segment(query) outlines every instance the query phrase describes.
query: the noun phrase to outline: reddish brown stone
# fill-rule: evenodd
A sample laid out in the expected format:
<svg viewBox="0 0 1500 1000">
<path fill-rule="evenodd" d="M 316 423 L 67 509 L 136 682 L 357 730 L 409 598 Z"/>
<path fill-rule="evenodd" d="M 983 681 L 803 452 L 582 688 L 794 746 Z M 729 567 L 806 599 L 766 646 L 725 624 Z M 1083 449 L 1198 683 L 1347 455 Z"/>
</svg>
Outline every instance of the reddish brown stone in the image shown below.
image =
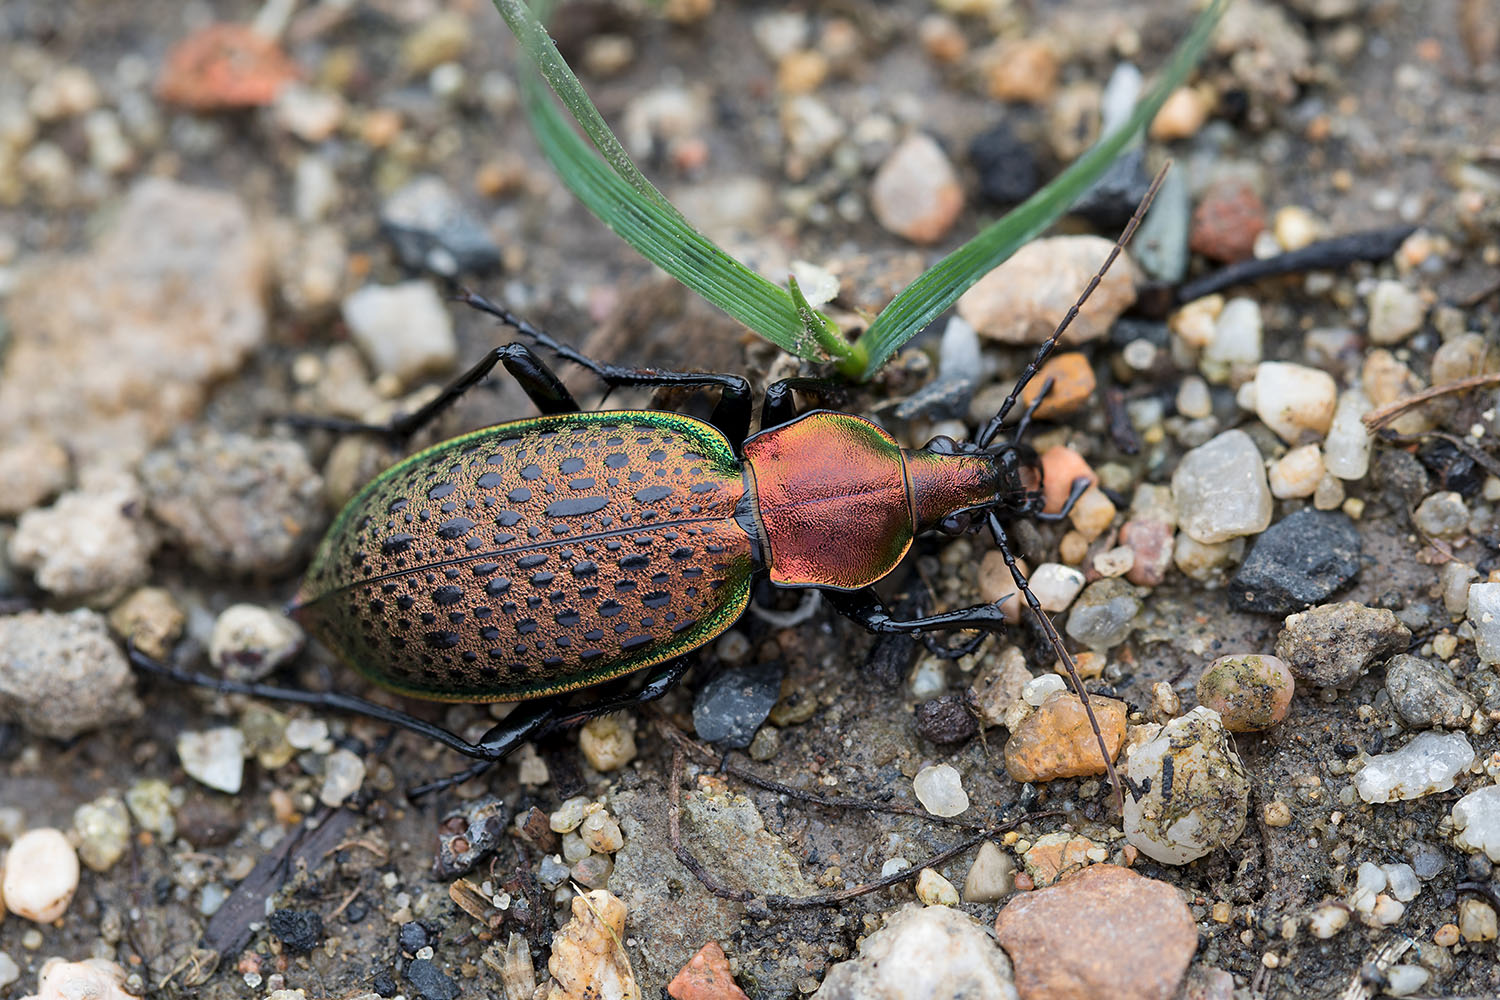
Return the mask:
<svg viewBox="0 0 1500 1000">
<path fill-rule="evenodd" d="M 1266 227 L 1264 204 L 1249 183 L 1232 179 L 1219 182 L 1208 189 L 1193 215 L 1190 245 L 1192 250 L 1217 261 L 1228 263 L 1249 259 L 1252 255 L 1256 238 Z"/>
<path fill-rule="evenodd" d="M 1177 990 L 1198 943 L 1193 917 L 1175 888 L 1115 865 L 1093 865 L 1055 886 L 1016 897 L 1000 913 L 996 921 L 996 936 L 1015 964 L 1015 983 L 1022 1000 L 1169 1000 Z"/>
<path fill-rule="evenodd" d="M 667 986 L 667 993 L 676 1000 L 748 1000 L 747 996 L 736 984 L 730 972 L 727 958 L 721 946 L 715 941 L 708 941 Z"/>
<path fill-rule="evenodd" d="M 203 111 L 262 106 L 272 103 L 283 85 L 299 76 L 297 68 L 273 40 L 258 33 L 246 24 L 214 23 L 195 32 L 176 44 L 168 54 L 165 66 L 157 84 L 157 95 L 168 103 Z"/>
<path fill-rule="evenodd" d="M 1052 384 L 1047 395 L 1034 413 L 1035 419 L 1050 420 L 1069 415 L 1078 410 L 1091 396 L 1096 386 L 1096 378 L 1087 357 L 1080 352 L 1067 352 L 1055 356 L 1044 364 L 1023 391 L 1020 398 L 1023 405 L 1028 406 L 1040 395 L 1042 388 L 1050 378 Z"/>
<path fill-rule="evenodd" d="M 1172 564 L 1174 531 L 1170 525 L 1151 520 L 1131 520 L 1121 527 L 1119 543 L 1130 548 L 1134 556 L 1132 567 L 1125 575 L 1128 581 L 1139 586 L 1156 586 L 1161 584 Z"/>
<path fill-rule="evenodd" d="M 1078 697 L 1071 692 L 1057 692 L 1021 723 L 1007 741 L 1004 752 L 1006 768 L 1013 780 L 1024 782 L 1050 781 L 1058 778 L 1104 774 L 1106 770 L 1093 729 Z M 1126 708 L 1123 702 L 1091 694 L 1090 702 L 1112 760 L 1117 757 L 1126 733 Z"/>
</svg>

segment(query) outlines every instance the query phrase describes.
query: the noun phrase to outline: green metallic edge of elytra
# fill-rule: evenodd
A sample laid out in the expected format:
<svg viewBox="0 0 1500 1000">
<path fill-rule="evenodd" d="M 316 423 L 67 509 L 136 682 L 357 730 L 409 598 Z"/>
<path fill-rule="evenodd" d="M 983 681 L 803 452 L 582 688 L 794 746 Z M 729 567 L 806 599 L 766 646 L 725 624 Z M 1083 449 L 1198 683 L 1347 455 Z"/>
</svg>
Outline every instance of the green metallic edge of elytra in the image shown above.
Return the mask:
<svg viewBox="0 0 1500 1000">
<path fill-rule="evenodd" d="M 401 474 L 432 457 L 482 439 L 553 429 L 557 425 L 595 424 L 612 425 L 625 423 L 663 427 L 680 433 L 703 446 L 705 459 L 728 477 L 740 476 L 741 463 L 728 441 L 714 426 L 686 415 L 653 410 L 622 410 L 553 414 L 492 425 L 435 444 L 396 463 L 372 479 L 342 507 L 311 560 L 306 575 L 312 575 L 325 560 L 335 540 L 355 516 L 356 508 L 388 478 Z M 376 685 L 398 694 L 429 701 L 460 703 L 519 702 L 593 686 L 666 661 L 701 646 L 728 630 L 742 615 L 749 602 L 753 569 L 747 558 L 739 569 L 740 580 L 732 582 L 735 568 L 726 576 L 726 586 L 734 587 L 718 610 L 664 648 L 654 648 L 637 662 L 624 661 L 609 669 L 574 675 L 573 682 L 531 689 L 511 689 L 500 695 L 438 692 L 392 684 L 337 649 L 332 650 L 340 660 Z M 310 608 L 327 594 L 308 602 Z"/>
</svg>

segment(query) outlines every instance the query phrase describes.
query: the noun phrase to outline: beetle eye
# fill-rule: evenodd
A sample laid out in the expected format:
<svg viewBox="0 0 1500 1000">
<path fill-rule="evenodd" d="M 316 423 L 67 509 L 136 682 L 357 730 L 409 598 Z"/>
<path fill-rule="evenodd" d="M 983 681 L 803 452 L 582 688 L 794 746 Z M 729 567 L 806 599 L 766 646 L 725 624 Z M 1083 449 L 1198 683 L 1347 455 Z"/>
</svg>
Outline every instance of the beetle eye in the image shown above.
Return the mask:
<svg viewBox="0 0 1500 1000">
<path fill-rule="evenodd" d="M 962 512 L 947 516 L 939 523 L 938 528 L 943 533 L 956 536 L 965 533 L 971 526 L 971 518 L 969 513 Z"/>
</svg>

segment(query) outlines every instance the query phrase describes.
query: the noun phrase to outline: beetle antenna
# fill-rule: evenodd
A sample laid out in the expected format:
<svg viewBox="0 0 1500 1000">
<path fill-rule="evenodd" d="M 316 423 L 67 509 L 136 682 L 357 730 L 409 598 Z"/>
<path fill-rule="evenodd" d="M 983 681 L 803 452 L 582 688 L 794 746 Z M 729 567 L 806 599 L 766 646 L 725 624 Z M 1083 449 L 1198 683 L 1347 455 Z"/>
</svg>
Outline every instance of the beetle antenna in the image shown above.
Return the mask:
<svg viewBox="0 0 1500 1000">
<path fill-rule="evenodd" d="M 1042 626 L 1050 644 L 1064 666 L 1072 689 L 1083 707 L 1102 756 L 1117 808 L 1123 812 L 1124 804 L 1123 787 L 1091 703 L 1089 695 L 1078 672 L 1076 664 L 1057 631 L 1050 617 L 1042 608 L 1010 549 L 1008 536 L 997 514 L 990 512 L 987 517 L 990 531 L 1008 569 L 1034 615 Z"/>
<path fill-rule="evenodd" d="M 988 447 L 1027 385 L 1054 350 L 1066 331 L 1135 233 L 1159 190 L 1172 163 L 1169 159 L 1160 169 L 1102 266 L 1095 274 L 1053 333 L 1043 342 L 994 417 L 987 423 L 975 441 L 982 447 Z"/>
</svg>

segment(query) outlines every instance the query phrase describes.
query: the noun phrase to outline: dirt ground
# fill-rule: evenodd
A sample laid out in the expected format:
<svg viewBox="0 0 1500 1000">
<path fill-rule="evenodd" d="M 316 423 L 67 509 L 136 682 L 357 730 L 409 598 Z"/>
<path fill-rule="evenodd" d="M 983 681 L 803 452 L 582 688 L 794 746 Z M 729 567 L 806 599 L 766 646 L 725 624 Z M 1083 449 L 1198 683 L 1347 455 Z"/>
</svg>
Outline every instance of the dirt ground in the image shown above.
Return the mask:
<svg viewBox="0 0 1500 1000">
<path fill-rule="evenodd" d="M 553 780 L 524 786 L 512 761 L 459 790 L 413 805 L 401 789 L 461 767 L 456 756 L 369 722 L 326 716 L 336 744 L 360 748 L 369 768 L 363 789 L 339 810 L 316 804 L 320 764 L 306 755 L 271 771 L 249 762 L 242 792 L 223 796 L 188 778 L 174 754 L 178 734 L 240 719 L 245 702 L 142 680 L 143 717 L 59 742 L 0 726 L 0 805 L 20 809 L 26 826 L 70 827 L 77 806 L 157 777 L 178 791 L 177 822 L 200 837 L 169 842 L 136 829 L 124 858 L 105 873 L 89 871 L 64 918 L 40 929 L 13 916 L 0 921 L 0 946 L 22 969 L 0 997 L 28 995 L 45 956 L 113 958 L 159 995 L 240 998 L 280 984 L 312 996 L 425 995 L 404 978 L 400 925 L 420 919 L 432 933 L 433 960 L 469 996 L 504 996 L 483 953 L 514 930 L 530 938 L 540 968 L 552 929 L 551 904 L 533 880 L 541 855 L 510 836 L 472 878 L 541 902 L 536 919 L 496 915 L 493 937 L 455 906 L 432 864 L 440 820 L 479 793 L 549 813 L 570 795 L 606 796 L 628 837 L 612 884 L 665 887 L 628 925 L 626 943 L 650 997 L 697 947 L 694 925 L 717 933 L 752 998 L 803 996 L 890 910 L 915 897 L 909 884 L 858 897 L 832 910 L 757 911 L 710 897 L 670 855 L 666 829 L 672 746 L 655 727 L 658 714 L 690 734 L 693 693 L 723 665 L 712 650 L 680 689 L 638 717 L 639 754 L 625 770 L 600 776 L 580 760 L 575 736 L 555 738 L 539 749 Z M 401 47 L 439 8 L 432 0 L 301 7 L 286 49 L 311 79 L 327 79 L 346 61 L 346 123 L 321 144 L 295 139 L 265 109 L 196 115 L 162 106 L 157 143 L 139 142 L 134 165 L 101 177 L 80 169 L 55 197 L 33 184 L 0 208 L 0 231 L 11 241 L 4 274 L 89 247 L 132 182 L 151 173 L 237 195 L 258 226 L 295 217 L 296 161 L 309 148 L 335 165 L 336 195 L 323 223 L 340 231 L 349 251 L 333 307 L 297 308 L 279 277 L 265 340 L 212 389 L 191 427 L 301 440 L 322 469 L 334 438 L 276 422 L 309 401 L 290 373 L 297 359 L 348 341 L 335 301 L 362 284 L 410 277 L 379 230 L 378 210 L 393 188 L 419 172 L 439 175 L 489 230 L 504 263 L 473 283 L 590 353 L 616 362 L 785 375 L 790 366 L 714 310 L 672 286 L 583 210 L 554 178 L 498 80 L 513 76 L 516 51 L 497 13 L 471 0 L 451 5 L 473 29 L 457 55 L 468 97 L 441 100 Z M 874 115 L 933 135 L 957 163 L 968 207 L 938 246 L 919 249 L 879 227 L 864 204 L 872 165 L 789 167 L 774 69 L 752 27 L 782 5 L 725 2 L 689 25 L 603 0 L 566 8 L 569 55 L 601 32 L 629 39 L 634 53 L 616 75 L 580 74 L 605 116 L 618 126 L 650 91 L 691 92 L 707 116 L 690 124 L 686 150 L 660 135 L 641 166 L 708 231 L 771 272 L 793 258 L 819 262 L 844 277 L 847 298 L 871 308 L 1002 210 L 982 200 L 966 151 L 972 138 L 1004 119 L 1036 150 L 1045 176 L 1058 169 L 1046 115 L 1057 89 L 1037 106 L 989 98 L 970 58 L 946 68 L 922 48 L 917 25 L 943 8 L 993 12 L 950 17 L 975 50 L 997 36 L 1055 39 L 1064 87 L 1100 86 L 1125 46 L 1150 73 L 1193 16 L 1182 4 L 976 4 L 848 0 L 803 6 L 815 33 L 836 19 L 857 26 L 858 52 L 815 91 L 852 124 Z M 1412 282 L 1496 346 L 1500 103 L 1494 100 L 1493 3 L 1270 3 L 1309 45 L 1305 65 L 1247 46 L 1209 56 L 1202 77 L 1219 95 L 1210 127 L 1166 145 L 1190 175 L 1231 161 L 1258 177 L 1266 207 L 1306 207 L 1332 235 L 1409 222 L 1449 240 L 1443 267 Z M 1400 731 L 1378 670 L 1336 695 L 1300 690 L 1285 724 L 1235 740 L 1251 781 L 1249 823 L 1238 841 L 1189 866 L 1135 865 L 1187 893 L 1200 935 L 1196 963 L 1233 974 L 1236 997 L 1339 997 L 1381 948 L 1408 936 L 1433 978 L 1424 996 L 1489 996 L 1500 987 L 1492 942 L 1442 949 L 1433 932 L 1455 919 L 1459 884 L 1477 876 L 1441 828 L 1455 799 L 1473 786 L 1383 808 L 1347 801 L 1351 758 L 1381 752 Z M 962 772 L 977 824 L 1047 809 L 1066 813 L 1022 828 L 1029 838 L 1068 826 L 1111 847 L 1108 787 L 1096 779 L 1022 787 L 1005 774 L 1000 727 L 953 750 L 918 738 L 907 676 L 919 650 L 884 648 L 825 608 L 792 629 L 748 617 L 739 628 L 758 657 L 773 649 L 786 664 L 789 691 L 816 708 L 781 728 L 778 751 L 750 768 L 781 783 L 862 798 L 913 803 L 911 779 L 923 764 L 946 760 Z M 23 97 L 33 85 L 14 58 L 23 49 L 90 71 L 105 94 L 127 56 L 155 72 L 189 24 L 253 19 L 253 4 L 56 4 L 11 0 L 0 11 L 0 99 Z M 1272 651 L 1282 619 L 1231 610 L 1225 592 L 1172 575 L 1148 596 L 1133 637 L 1111 651 L 1102 689 L 1144 714 L 1163 680 L 1190 706 L 1197 672 L 1222 651 Z M 919 819 L 811 806 L 719 776 L 753 803 L 810 883 L 825 889 L 877 877 L 887 857 L 918 859 L 947 844 L 951 833 Z M 1371 478 L 1348 486 L 1363 501 L 1361 574 L 1335 598 L 1396 609 L 1427 605 L 1419 640 L 1451 627 L 1435 591 L 1439 560 L 1411 526 L 1409 500 Z M 1364 323 L 1362 280 L 1396 273 L 1387 263 L 1351 265 L 1314 293 L 1297 277 L 1247 287 L 1264 314 L 1267 359 L 1301 360 L 1301 332 Z M 1351 926 L 1328 941 L 1309 936 L 1305 920 L 1322 901 L 1346 897 L 1360 861 L 1403 861 L 1422 843 L 1442 851 L 1447 863 L 1392 927 Z M 154 555 L 150 579 L 203 617 L 239 600 L 278 608 L 296 592 L 297 570 L 245 576 L 207 572 L 168 546 Z M 1043 432 L 1146 482 L 1167 483 L 1184 448 L 1176 439 L 1132 457 L 1112 441 L 1105 407 L 1096 405 Z M 974 599 L 983 538 L 963 552 L 925 541 L 889 589 L 899 598 L 925 574 L 944 600 Z M 425 441 L 529 412 L 521 395 L 500 383 L 468 397 Z M 319 913 L 326 937 L 309 955 L 290 955 L 263 928 L 271 907 Z M 849 407 L 870 410 L 914 389 L 924 365 L 904 357 L 894 375 L 850 392 Z M 285 676 L 369 695 L 369 685 L 314 647 Z M 380 106 L 402 111 L 405 152 L 362 150 L 360 115 Z M 68 607 L 11 567 L 0 579 L 5 608 Z M 492 322 L 454 307 L 460 366 L 498 338 Z M 1500 709 L 1500 691 L 1466 644 L 1460 678 L 1484 710 Z M 274 904 L 245 892 L 214 919 L 202 913 L 202 888 L 260 881 Z M 698 843 L 710 868 L 740 864 L 761 843 L 751 829 L 740 844 Z M 85 135 L 66 120 L 42 132 L 76 163 L 89 161 Z M 460 732 L 484 726 L 481 707 L 416 707 Z M 1402 348 L 1422 376 L 1440 339 L 1429 324 Z M 1045 527 L 1022 536 L 1034 563 L 1053 558 L 1061 532 Z M 721 191 L 752 191 L 764 206 L 750 231 Z M 1036 673 L 1052 665 L 1034 629 L 1013 635 Z M 1088 348 L 1102 378 L 1117 370 L 1122 345 L 1106 340 Z M 1010 385 L 1023 355 L 999 349 L 992 384 Z M 1495 560 L 1494 534 L 1460 553 L 1486 573 Z M 486 194 L 475 188 L 487 165 L 519 178 Z M 1262 808 L 1273 800 L 1292 807 L 1290 825 L 1266 826 Z M 961 886 L 972 854 L 939 867 Z M 1500 748 L 1491 734 L 1471 737 L 1480 760 Z M 1468 211 L 1460 194 L 1487 196 L 1489 214 Z M 1171 401 L 1183 370 L 1149 390 Z M 794 609 L 797 596 L 764 592 L 756 599 Z M 989 925 L 998 904 L 962 904 Z M 951 667 L 947 688 L 962 692 L 971 675 Z M 692 758 L 691 780 L 714 769 Z"/>
</svg>

